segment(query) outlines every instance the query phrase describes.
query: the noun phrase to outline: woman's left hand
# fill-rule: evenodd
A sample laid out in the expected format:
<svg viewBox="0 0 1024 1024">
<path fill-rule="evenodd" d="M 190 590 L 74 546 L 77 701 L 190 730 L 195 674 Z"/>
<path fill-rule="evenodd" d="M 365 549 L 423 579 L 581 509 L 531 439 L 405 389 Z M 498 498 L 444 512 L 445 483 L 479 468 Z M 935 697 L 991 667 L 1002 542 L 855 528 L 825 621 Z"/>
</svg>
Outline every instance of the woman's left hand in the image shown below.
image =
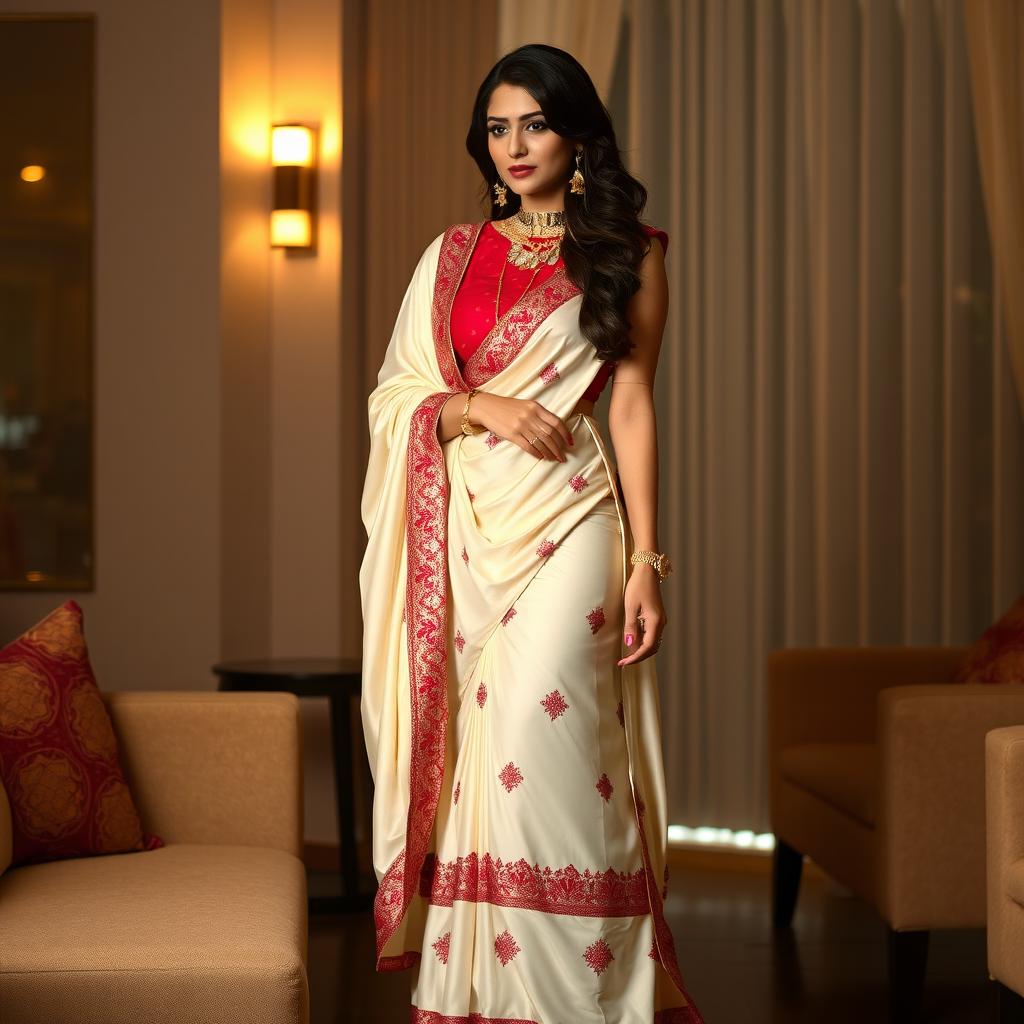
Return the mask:
<svg viewBox="0 0 1024 1024">
<path fill-rule="evenodd" d="M 667 620 L 661 596 L 660 585 L 655 568 L 643 562 L 634 566 L 625 588 L 624 597 L 624 622 L 623 642 L 632 653 L 616 663 L 620 666 L 636 663 L 650 656 L 657 651 Z M 626 642 L 631 634 L 633 643 Z"/>
</svg>

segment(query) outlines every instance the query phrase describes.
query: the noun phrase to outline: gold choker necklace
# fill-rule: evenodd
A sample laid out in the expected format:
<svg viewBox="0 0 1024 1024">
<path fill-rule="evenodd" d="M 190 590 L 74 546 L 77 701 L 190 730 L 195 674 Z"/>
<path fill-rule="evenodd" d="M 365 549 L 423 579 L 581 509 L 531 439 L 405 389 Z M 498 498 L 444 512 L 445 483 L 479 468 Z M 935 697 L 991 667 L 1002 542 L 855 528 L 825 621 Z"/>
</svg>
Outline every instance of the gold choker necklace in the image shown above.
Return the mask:
<svg viewBox="0 0 1024 1024">
<path fill-rule="evenodd" d="M 556 227 L 564 230 L 565 218 L 565 210 L 553 211 L 525 211 L 521 209 L 516 212 L 515 216 L 526 228 L 533 228 L 537 227 L 542 229 Z"/>
</svg>

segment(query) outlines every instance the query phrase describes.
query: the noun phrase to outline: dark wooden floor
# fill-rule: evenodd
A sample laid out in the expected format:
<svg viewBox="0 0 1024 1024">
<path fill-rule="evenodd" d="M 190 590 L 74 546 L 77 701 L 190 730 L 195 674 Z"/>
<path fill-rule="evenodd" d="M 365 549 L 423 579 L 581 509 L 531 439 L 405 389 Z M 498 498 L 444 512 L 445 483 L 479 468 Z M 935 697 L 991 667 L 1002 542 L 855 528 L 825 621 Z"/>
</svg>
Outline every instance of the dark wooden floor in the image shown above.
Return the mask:
<svg viewBox="0 0 1024 1024">
<path fill-rule="evenodd" d="M 886 1024 L 886 931 L 874 912 L 834 883 L 806 871 L 792 930 L 775 936 L 770 925 L 769 875 L 673 865 L 668 910 L 685 984 L 709 1024 Z M 408 1024 L 409 972 L 377 974 L 373 969 L 374 938 L 371 914 L 352 916 L 315 916 L 310 919 L 311 1024 Z M 991 1024 L 993 995 L 987 973 L 984 930 L 933 933 L 931 940 L 924 1014 L 925 1024 Z M 319 876 L 310 876 L 311 892 L 327 891 Z"/>
</svg>

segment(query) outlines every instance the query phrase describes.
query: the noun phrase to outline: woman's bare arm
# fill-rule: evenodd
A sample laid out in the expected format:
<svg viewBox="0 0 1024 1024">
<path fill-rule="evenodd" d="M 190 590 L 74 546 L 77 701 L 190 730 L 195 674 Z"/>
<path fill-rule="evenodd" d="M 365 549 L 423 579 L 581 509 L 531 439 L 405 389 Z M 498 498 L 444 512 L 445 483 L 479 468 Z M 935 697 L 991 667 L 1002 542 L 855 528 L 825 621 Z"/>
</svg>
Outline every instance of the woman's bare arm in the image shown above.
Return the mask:
<svg viewBox="0 0 1024 1024">
<path fill-rule="evenodd" d="M 637 549 L 659 551 L 657 522 L 658 456 L 656 422 L 653 398 L 653 386 L 668 309 L 668 287 L 664 251 L 657 239 L 652 239 L 651 247 L 640 266 L 641 286 L 627 308 L 627 318 L 631 324 L 630 338 L 636 344 L 627 357 L 618 360 L 613 377 L 608 419 L 610 432 L 630 524 Z M 646 566 L 653 573 L 654 567 Z"/>
</svg>

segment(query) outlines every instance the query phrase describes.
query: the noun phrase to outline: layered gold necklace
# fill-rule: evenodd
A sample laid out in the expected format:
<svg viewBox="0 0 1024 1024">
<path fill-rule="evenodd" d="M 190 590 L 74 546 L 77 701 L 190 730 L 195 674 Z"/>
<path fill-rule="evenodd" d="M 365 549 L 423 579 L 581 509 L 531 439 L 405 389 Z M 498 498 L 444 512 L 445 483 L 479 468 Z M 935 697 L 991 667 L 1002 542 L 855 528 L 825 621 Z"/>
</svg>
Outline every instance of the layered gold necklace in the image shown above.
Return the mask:
<svg viewBox="0 0 1024 1024">
<path fill-rule="evenodd" d="M 499 318 L 500 298 L 505 268 L 510 264 L 520 269 L 534 269 L 523 295 L 529 292 L 537 273 L 542 266 L 555 264 L 559 258 L 561 241 L 565 230 L 565 211 L 524 211 L 520 209 L 512 217 L 491 222 L 495 229 L 511 243 L 499 277 L 495 306 L 495 323 Z"/>
</svg>

